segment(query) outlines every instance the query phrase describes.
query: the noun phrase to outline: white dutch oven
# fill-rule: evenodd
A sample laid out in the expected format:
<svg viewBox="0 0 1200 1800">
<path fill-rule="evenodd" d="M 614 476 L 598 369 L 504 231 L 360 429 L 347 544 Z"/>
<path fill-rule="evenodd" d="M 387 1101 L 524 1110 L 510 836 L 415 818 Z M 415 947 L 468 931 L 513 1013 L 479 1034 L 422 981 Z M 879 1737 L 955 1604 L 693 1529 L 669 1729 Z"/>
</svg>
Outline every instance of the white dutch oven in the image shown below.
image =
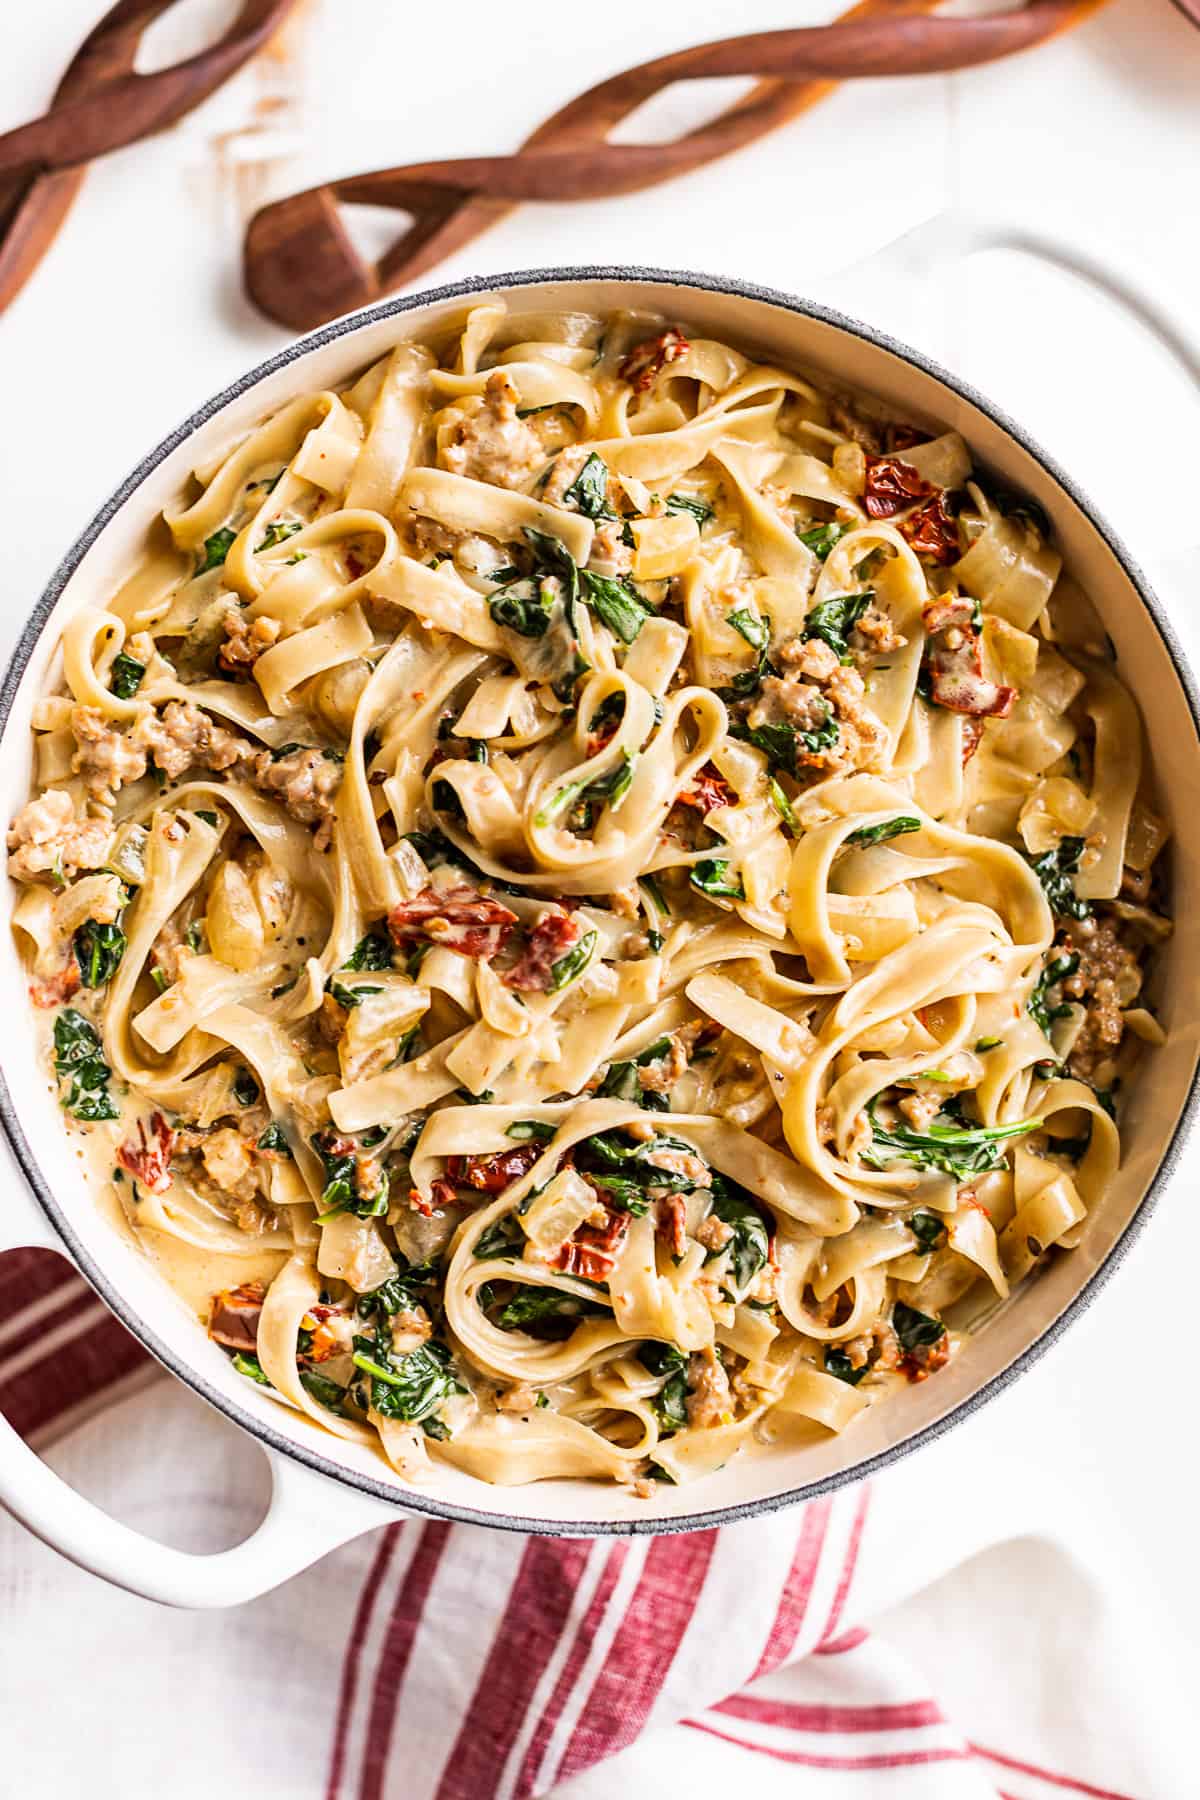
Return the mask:
<svg viewBox="0 0 1200 1800">
<path fill-rule="evenodd" d="M 242 1546 L 202 1558 L 162 1546 L 115 1522 L 67 1487 L 5 1426 L 0 1437 L 0 1503 L 73 1561 L 130 1590 L 174 1605 L 223 1606 L 257 1595 L 362 1531 L 412 1512 L 526 1532 L 579 1535 L 666 1532 L 706 1527 L 778 1508 L 860 1478 L 937 1435 L 1002 1388 L 1050 1344 L 1119 1260 L 1172 1169 L 1193 1106 L 1200 1016 L 1196 998 L 1200 921 L 1200 837 L 1174 817 L 1173 878 L 1177 929 L 1155 984 L 1169 1044 L 1154 1055 L 1154 1079 L 1136 1085 L 1123 1126 L 1124 1166 L 1073 1254 L 1053 1260 L 939 1376 L 870 1411 L 844 1438 L 736 1461 L 692 1487 L 660 1486 L 649 1501 L 613 1486 L 556 1480 L 514 1490 L 489 1487 L 446 1465 L 420 1490 L 405 1488 L 376 1455 L 328 1436 L 239 1377 L 196 1320 L 101 1216 L 87 1190 L 35 1045 L 22 970 L 7 931 L 0 943 L 0 1007 L 9 1021 L 0 1048 L 0 1123 L 15 1175 L 0 1209 L 0 1248 L 43 1245 L 68 1255 L 124 1324 L 169 1370 L 261 1442 L 273 1468 L 274 1497 L 263 1523 Z M 689 330 L 724 339 L 879 396 L 907 418 L 960 430 L 999 482 L 1034 496 L 1050 513 L 1067 562 L 1098 605 L 1115 645 L 1121 674 L 1140 701 L 1166 813 L 1200 790 L 1200 701 L 1170 629 L 1132 559 L 1068 477 L 986 400 L 911 350 L 850 319 L 780 293 L 702 276 L 600 267 L 478 279 L 379 305 L 298 341 L 201 408 L 134 471 L 70 550 L 31 617 L 0 693 L 0 809 L 10 817 L 29 792 L 31 705 L 44 688 L 63 620 L 81 604 L 102 604 L 141 550 L 147 527 L 195 467 L 299 392 L 342 384 L 402 337 L 438 333 L 476 302 L 502 295 L 512 310 L 656 308 Z M 986 243 L 1019 244 L 1081 271 L 1138 311 L 1200 380 L 1200 355 L 1181 320 L 1087 255 L 944 216 L 892 249 L 920 269 Z"/>
</svg>

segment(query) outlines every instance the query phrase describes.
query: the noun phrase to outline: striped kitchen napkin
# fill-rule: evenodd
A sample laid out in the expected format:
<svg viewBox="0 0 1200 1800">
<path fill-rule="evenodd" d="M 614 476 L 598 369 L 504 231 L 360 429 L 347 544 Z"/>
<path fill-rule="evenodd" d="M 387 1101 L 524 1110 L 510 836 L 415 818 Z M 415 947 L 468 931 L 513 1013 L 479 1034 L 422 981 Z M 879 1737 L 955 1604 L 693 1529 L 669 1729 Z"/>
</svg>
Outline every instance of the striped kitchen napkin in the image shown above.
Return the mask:
<svg viewBox="0 0 1200 1800">
<path fill-rule="evenodd" d="M 24 1793 L 105 1800 L 208 1800 L 220 1793 L 297 1800 L 661 1800 L 753 1792 L 756 1800 L 1066 1800 L 1177 1800 L 1200 1791 L 1159 1636 L 1114 1581 L 1121 1558 L 1080 1527 L 1087 1509 L 1021 1470 L 973 1467 L 962 1436 L 939 1443 L 876 1481 L 771 1517 L 674 1538 L 556 1541 L 418 1520 L 384 1528 L 336 1552 L 274 1593 L 227 1614 L 175 1614 L 100 1585 L 0 1518 L 0 1589 L 9 1646 L 0 1693 L 4 1765 Z M 60 1258 L 41 1251 L 0 1257 L 0 1408 L 64 1473 L 138 1528 L 204 1550 L 246 1533 L 261 1506 L 261 1459 L 240 1433 L 163 1375 Z"/>
</svg>

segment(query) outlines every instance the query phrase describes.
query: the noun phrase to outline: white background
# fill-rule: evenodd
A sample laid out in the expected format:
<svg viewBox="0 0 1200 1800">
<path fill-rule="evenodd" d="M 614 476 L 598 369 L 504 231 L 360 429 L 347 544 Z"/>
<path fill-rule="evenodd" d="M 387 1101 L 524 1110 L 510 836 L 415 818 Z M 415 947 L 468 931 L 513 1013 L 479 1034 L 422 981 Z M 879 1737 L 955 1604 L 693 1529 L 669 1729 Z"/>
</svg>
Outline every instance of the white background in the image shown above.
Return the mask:
<svg viewBox="0 0 1200 1800">
<path fill-rule="evenodd" d="M 1186 637 L 1196 602 L 1198 397 L 1169 356 L 1080 283 L 1014 256 L 982 255 L 929 292 L 860 279 L 851 294 L 835 272 L 947 204 L 1018 213 L 1042 227 L 1085 226 L 1147 282 L 1200 294 L 1196 183 L 1200 159 L 1200 38 L 1165 0 L 1116 0 L 1082 29 L 1031 55 L 961 77 L 859 82 L 744 153 L 655 192 L 611 202 L 523 209 L 429 278 L 550 264 L 640 262 L 719 272 L 847 302 L 862 316 L 933 351 L 1023 422 L 1088 489 L 1153 575 Z M 302 0 L 283 43 L 162 140 L 115 155 L 93 171 L 56 247 L 0 325 L 0 637 L 5 652 L 54 564 L 97 505 L 150 446 L 205 396 L 286 340 L 242 300 L 237 276 L 241 226 L 254 205 L 333 174 L 423 157 L 503 151 L 574 93 L 624 66 L 707 37 L 829 19 L 821 0 L 692 0 L 686 10 L 611 0 L 604 8 L 471 0 L 417 9 L 398 0 Z M 1060 1345 L 1014 1388 L 926 1455 L 930 1505 L 947 1457 L 990 1459 L 1001 1490 L 1010 1470 L 1041 1467 L 1068 1483 L 1093 1518 L 1116 1515 L 1160 1613 L 1191 1637 L 1200 1599 L 1196 1536 L 1197 1423 L 1191 1395 L 1200 1244 L 1197 1143 L 1127 1265 Z M 40 108 L 100 0 L 59 0 L 21 13 L 0 60 L 0 128 Z M 176 42 L 235 11 L 212 0 L 182 0 L 170 30 L 154 32 L 157 59 Z M 711 91 L 657 105 L 642 132 L 669 137 L 715 102 Z M 86 1487 L 101 1454 L 94 1428 L 55 1456 Z M 0 1554 L 35 1564 L 50 1554 L 5 1528 Z"/>
</svg>

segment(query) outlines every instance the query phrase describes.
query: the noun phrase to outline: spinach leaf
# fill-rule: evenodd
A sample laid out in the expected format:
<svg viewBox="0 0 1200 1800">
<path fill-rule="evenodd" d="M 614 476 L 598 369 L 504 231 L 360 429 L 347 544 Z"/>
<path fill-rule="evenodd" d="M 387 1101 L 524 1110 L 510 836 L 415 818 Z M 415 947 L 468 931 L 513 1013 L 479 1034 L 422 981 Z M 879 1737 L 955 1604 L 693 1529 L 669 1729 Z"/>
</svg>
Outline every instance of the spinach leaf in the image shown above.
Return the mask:
<svg viewBox="0 0 1200 1800">
<path fill-rule="evenodd" d="M 1081 920 L 1091 917 L 1093 908 L 1087 901 L 1078 897 L 1072 877 L 1078 872 L 1084 844 L 1083 838 L 1067 836 L 1062 838 L 1057 847 L 1035 857 L 1027 858 L 1041 885 L 1053 913 L 1059 917 Z"/>
<path fill-rule="evenodd" d="M 328 1378 L 308 1369 L 300 1369 L 299 1374 L 300 1383 L 310 1395 L 321 1405 L 335 1414 L 341 1415 L 344 1410 L 345 1396 L 346 1390 Z"/>
<path fill-rule="evenodd" d="M 243 1065 L 239 1065 L 235 1073 L 233 1088 L 234 1097 L 240 1106 L 249 1107 L 255 1104 L 260 1096 L 259 1085 L 249 1070 Z"/>
<path fill-rule="evenodd" d="M 741 877 L 730 875 L 730 863 L 728 859 L 710 858 L 699 861 L 692 867 L 690 877 L 691 885 L 711 897 L 744 900 L 746 896 Z"/>
<path fill-rule="evenodd" d="M 768 789 L 773 803 L 784 823 L 791 830 L 798 833 L 800 829 L 799 820 L 785 791 L 774 776 L 769 776 L 768 781 Z"/>
<path fill-rule="evenodd" d="M 831 1345 L 826 1348 L 824 1354 L 824 1368 L 827 1373 L 852 1386 L 856 1386 L 869 1371 L 866 1363 L 857 1368 L 852 1365 L 846 1351 Z"/>
<path fill-rule="evenodd" d="M 389 1181 L 386 1169 L 381 1172 L 379 1187 L 373 1194 L 363 1195 L 360 1190 L 359 1169 L 355 1148 L 344 1150 L 340 1147 L 348 1141 L 319 1132 L 312 1138 L 312 1146 L 322 1161 L 326 1177 L 326 1183 L 321 1196 L 322 1211 L 318 1216 L 318 1224 L 348 1211 L 360 1218 L 379 1217 L 387 1212 Z"/>
<path fill-rule="evenodd" d="M 851 527 L 831 521 L 812 526 L 798 533 L 799 539 L 813 554 L 817 559 L 823 562 L 831 551 Z"/>
<path fill-rule="evenodd" d="M 409 1265 L 392 1276 L 378 1287 L 358 1297 L 356 1309 L 359 1316 L 365 1318 L 376 1316 L 392 1318 L 402 1311 L 411 1311 L 424 1302 L 429 1288 L 436 1285 L 440 1278 L 439 1264 L 432 1261 L 417 1265 Z"/>
<path fill-rule="evenodd" d="M 771 627 L 770 620 L 758 617 L 746 609 L 740 609 L 726 616 L 726 622 L 742 636 L 751 647 L 761 652 L 766 650 L 770 641 Z"/>
<path fill-rule="evenodd" d="M 382 993 L 383 989 L 378 985 L 351 987 L 338 981 L 336 977 L 332 976 L 327 979 L 325 990 L 336 1003 L 347 1010 L 352 1010 L 362 1005 L 364 997 Z"/>
<path fill-rule="evenodd" d="M 272 521 L 268 526 L 264 535 L 256 548 L 259 552 L 277 545 L 299 532 L 302 528 L 301 522 Z"/>
<path fill-rule="evenodd" d="M 551 992 L 558 992 L 581 974 L 591 961 L 598 942 L 598 933 L 593 930 L 584 934 L 566 955 L 551 965 Z"/>
<path fill-rule="evenodd" d="M 540 584 L 523 579 L 495 592 L 488 601 L 489 613 L 495 623 L 525 638 L 538 639 L 544 636 L 549 629 L 551 617 L 546 595 Z"/>
<path fill-rule="evenodd" d="M 902 1301 L 898 1301 L 894 1305 L 892 1323 L 903 1348 L 910 1352 L 918 1348 L 936 1344 L 945 1334 L 945 1327 L 941 1320 L 919 1312 Z"/>
<path fill-rule="evenodd" d="M 127 700 L 132 698 L 140 686 L 146 671 L 146 665 L 122 652 L 115 657 L 110 672 L 110 690 L 118 699 Z"/>
<path fill-rule="evenodd" d="M 728 1255 L 734 1293 L 741 1298 L 769 1259 L 769 1227 L 745 1189 L 714 1171 L 711 1190 L 713 1214 L 732 1229 L 733 1236 L 727 1245 L 714 1255 Z"/>
<path fill-rule="evenodd" d="M 397 1357 L 381 1350 L 373 1338 L 355 1336 L 353 1360 L 355 1366 L 372 1377 L 370 1395 L 372 1406 L 382 1417 L 416 1424 L 437 1410 L 445 1399 L 463 1390 L 451 1371 L 449 1348 L 433 1339 L 404 1355 Z"/>
<path fill-rule="evenodd" d="M 930 1252 L 937 1248 L 945 1234 L 945 1222 L 938 1215 L 926 1210 L 922 1210 L 913 1214 L 906 1222 L 909 1228 L 917 1239 L 920 1252 Z"/>
<path fill-rule="evenodd" d="M 555 1134 L 555 1127 L 546 1121 L 515 1121 L 506 1128 L 505 1135 L 515 1141 L 549 1141 Z"/>
<path fill-rule="evenodd" d="M 1053 1022 L 1070 1015 L 1070 1003 L 1065 1001 L 1052 1006 L 1049 1001 L 1049 991 L 1078 970 L 1079 964 L 1078 953 L 1049 958 L 1030 995 L 1027 1010 L 1046 1036 L 1050 1037 L 1050 1027 Z"/>
<path fill-rule="evenodd" d="M 246 1352 L 239 1352 L 232 1357 L 232 1365 L 238 1373 L 260 1385 L 267 1387 L 272 1385 L 263 1369 L 257 1356 Z"/>
<path fill-rule="evenodd" d="M 266 1151 L 271 1151 L 289 1158 L 294 1155 L 281 1126 L 273 1120 L 265 1129 L 257 1141 L 257 1148 Z"/>
<path fill-rule="evenodd" d="M 814 730 L 801 732 L 788 723 L 768 724 L 753 728 L 730 721 L 730 735 L 763 751 L 771 768 L 796 777 L 799 773 L 799 757 L 802 752 L 816 753 L 834 746 L 838 742 L 839 730 L 833 711 L 829 709 L 823 722 Z"/>
<path fill-rule="evenodd" d="M 202 557 L 196 573 L 201 575 L 223 565 L 230 549 L 236 540 L 237 532 L 230 528 L 226 527 L 220 529 L 204 541 Z"/>
<path fill-rule="evenodd" d="M 390 938 L 384 933 L 370 932 L 362 937 L 343 966 L 348 971 L 381 971 L 391 969 L 393 949 Z"/>
<path fill-rule="evenodd" d="M 666 1377 L 662 1386 L 650 1402 L 664 1435 L 684 1427 L 689 1423 L 686 1409 L 688 1357 L 678 1346 L 647 1339 L 638 1350 L 638 1359 L 649 1373 Z"/>
<path fill-rule="evenodd" d="M 574 482 L 564 492 L 564 502 L 575 506 L 580 513 L 593 520 L 612 519 L 616 516 L 608 507 L 607 500 L 609 473 L 607 466 L 597 453 L 593 452 L 587 458 Z"/>
<path fill-rule="evenodd" d="M 595 1314 L 608 1310 L 572 1294 L 549 1288 L 535 1287 L 522 1287 L 512 1298 L 502 1305 L 493 1322 L 501 1329 L 507 1331 L 550 1320 L 574 1321 L 588 1314 Z"/>
<path fill-rule="evenodd" d="M 899 1123 L 888 1127 L 881 1123 L 876 1113 L 877 1099 L 865 1107 L 873 1132 L 872 1151 L 862 1159 L 871 1168 L 885 1168 L 893 1161 L 906 1162 L 917 1168 L 937 1170 L 960 1181 L 1002 1166 L 1003 1158 L 998 1148 L 1000 1144 L 1039 1128 L 1043 1121 L 1036 1119 L 995 1127 L 932 1124 L 923 1132 Z"/>
<path fill-rule="evenodd" d="M 115 922 L 103 924 L 89 918 L 76 931 L 73 938 L 73 947 L 83 986 L 93 988 L 106 985 L 113 977 L 121 961 L 127 946 L 127 937 Z"/>
<path fill-rule="evenodd" d="M 867 589 L 855 594 L 833 597 L 814 606 L 807 616 L 803 636 L 805 640 L 820 639 L 832 649 L 844 664 L 850 661 L 848 637 L 855 624 L 875 598 L 874 590 Z"/>
<path fill-rule="evenodd" d="M 665 1057 L 670 1052 L 672 1040 L 669 1036 L 664 1036 L 654 1042 L 634 1059 L 615 1062 L 610 1064 L 596 1097 L 607 1097 L 641 1105 L 644 1109 L 663 1112 L 671 1110 L 669 1100 L 665 1093 L 643 1088 L 638 1077 L 638 1071 Z"/>
<path fill-rule="evenodd" d="M 895 837 L 919 830 L 921 826 L 919 818 L 910 816 L 899 816 L 873 826 L 860 828 L 849 835 L 845 841 L 849 846 L 866 846 L 884 843 Z"/>
<path fill-rule="evenodd" d="M 504 1214 L 483 1231 L 474 1246 L 473 1253 L 476 1258 L 486 1260 L 501 1258 L 520 1259 L 525 1240 L 523 1233 L 511 1214 Z"/>
<path fill-rule="evenodd" d="M 636 639 L 643 625 L 651 615 L 651 611 L 633 585 L 625 579 L 611 579 L 585 569 L 580 572 L 583 600 L 623 643 L 630 644 Z"/>
<path fill-rule="evenodd" d="M 633 1179 L 619 1175 L 592 1173 L 588 1178 L 592 1184 L 602 1189 L 610 1204 L 615 1210 L 625 1212 L 635 1217 L 643 1217 L 649 1210 L 651 1201 L 647 1192 Z"/>
<path fill-rule="evenodd" d="M 60 1082 L 70 1082 L 69 1090 L 61 1104 L 76 1117 L 88 1122 L 116 1119 L 120 1113 L 106 1086 L 112 1073 L 103 1056 L 99 1036 L 89 1021 L 75 1009 L 65 1008 L 56 1018 L 54 1027 L 55 1069 Z"/>
<path fill-rule="evenodd" d="M 602 1175 L 612 1171 L 642 1185 L 672 1191 L 691 1191 L 697 1186 L 693 1177 L 658 1167 L 649 1161 L 651 1155 L 660 1150 L 675 1150 L 694 1156 L 691 1146 L 665 1134 L 646 1141 L 624 1142 L 618 1130 L 596 1134 L 584 1140 L 580 1146 L 580 1163 L 590 1178 L 596 1170 Z"/>
<path fill-rule="evenodd" d="M 1004 489 L 989 490 L 993 501 L 1004 516 L 1020 517 L 1033 526 L 1048 540 L 1052 532 L 1051 522 L 1043 507 L 1035 499 Z"/>
<path fill-rule="evenodd" d="M 668 511 L 692 516 L 701 530 L 714 515 L 714 508 L 698 496 L 673 493 L 667 497 L 666 504 Z"/>
</svg>

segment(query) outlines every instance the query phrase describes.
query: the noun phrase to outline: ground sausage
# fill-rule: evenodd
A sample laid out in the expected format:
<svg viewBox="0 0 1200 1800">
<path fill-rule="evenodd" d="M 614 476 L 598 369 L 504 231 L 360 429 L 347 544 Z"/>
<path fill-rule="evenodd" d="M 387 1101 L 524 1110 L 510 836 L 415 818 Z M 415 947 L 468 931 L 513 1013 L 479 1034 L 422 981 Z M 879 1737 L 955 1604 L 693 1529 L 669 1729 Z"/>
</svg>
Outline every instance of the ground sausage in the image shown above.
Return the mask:
<svg viewBox="0 0 1200 1800">
<path fill-rule="evenodd" d="M 19 812 L 7 832 L 9 875 L 17 881 L 34 882 L 45 879 L 55 882 L 67 882 L 82 870 L 101 868 L 110 856 L 114 835 L 110 822 L 100 819 L 77 820 L 70 794 L 60 789 L 50 790 L 28 804 Z"/>
<path fill-rule="evenodd" d="M 518 393 L 507 371 L 498 368 L 489 375 L 483 392 L 473 407 L 465 403 L 462 416 L 440 449 L 441 465 L 454 474 L 510 488 L 522 487 L 545 459 L 542 444 L 534 431 L 517 416 Z"/>
</svg>

